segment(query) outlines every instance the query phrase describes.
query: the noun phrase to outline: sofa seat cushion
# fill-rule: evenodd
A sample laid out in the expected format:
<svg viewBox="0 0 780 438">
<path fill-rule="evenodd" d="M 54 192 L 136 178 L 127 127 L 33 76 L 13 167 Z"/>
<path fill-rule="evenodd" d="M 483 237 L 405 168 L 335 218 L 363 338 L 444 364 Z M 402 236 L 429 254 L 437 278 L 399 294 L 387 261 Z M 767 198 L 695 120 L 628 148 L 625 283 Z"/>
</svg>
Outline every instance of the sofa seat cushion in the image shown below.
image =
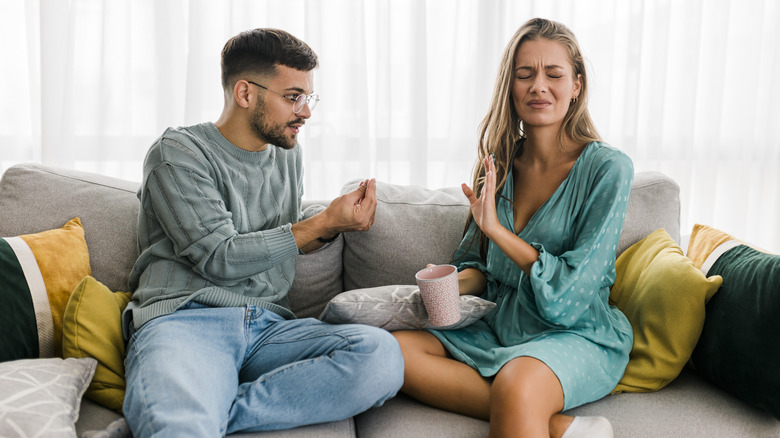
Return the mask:
<svg viewBox="0 0 780 438">
<path fill-rule="evenodd" d="M 308 438 L 312 437 L 321 438 L 352 438 L 356 437 L 354 419 L 350 418 L 340 421 L 313 425 L 284 430 L 260 432 L 245 432 L 229 435 L 229 437 L 254 438 Z M 118 413 L 103 406 L 91 401 L 85 397 L 82 400 L 79 417 L 76 427 L 77 436 L 86 438 L 93 437 L 114 437 L 106 429 L 121 417 Z M 105 435 L 97 435 L 103 433 Z"/>
</svg>

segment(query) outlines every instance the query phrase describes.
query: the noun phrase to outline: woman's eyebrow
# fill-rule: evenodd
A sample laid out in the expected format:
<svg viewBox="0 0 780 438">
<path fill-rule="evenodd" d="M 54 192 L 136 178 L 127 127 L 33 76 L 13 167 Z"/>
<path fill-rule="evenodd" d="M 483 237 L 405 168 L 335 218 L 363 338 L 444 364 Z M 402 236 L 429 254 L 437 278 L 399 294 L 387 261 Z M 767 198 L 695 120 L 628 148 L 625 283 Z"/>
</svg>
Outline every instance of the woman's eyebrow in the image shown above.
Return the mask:
<svg viewBox="0 0 780 438">
<path fill-rule="evenodd" d="M 554 69 L 562 69 L 565 67 L 558 65 L 549 65 L 544 67 L 545 70 Z M 520 66 L 515 69 L 515 71 L 522 70 L 535 70 L 535 68 L 530 66 Z"/>
</svg>

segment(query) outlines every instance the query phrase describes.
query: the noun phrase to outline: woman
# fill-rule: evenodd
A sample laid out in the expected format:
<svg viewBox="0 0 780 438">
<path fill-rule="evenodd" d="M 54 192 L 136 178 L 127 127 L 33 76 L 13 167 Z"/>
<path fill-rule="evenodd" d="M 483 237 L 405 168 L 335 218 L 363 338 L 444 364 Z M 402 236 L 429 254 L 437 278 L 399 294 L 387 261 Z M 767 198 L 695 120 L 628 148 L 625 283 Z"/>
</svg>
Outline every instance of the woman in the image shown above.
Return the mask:
<svg viewBox="0 0 780 438">
<path fill-rule="evenodd" d="M 612 426 L 604 417 L 567 417 L 560 412 L 601 398 L 611 392 L 624 373 L 632 343 L 632 330 L 625 316 L 608 303 L 609 288 L 615 280 L 615 256 L 633 178 L 633 164 L 625 154 L 601 142 L 587 111 L 587 78 L 580 49 L 572 32 L 560 23 L 533 18 L 519 29 L 505 50 L 488 114 L 483 119 L 472 191 L 465 183 L 462 188 L 472 207 L 462 243 L 455 255 L 461 294 L 475 294 L 497 303 L 496 309 L 475 324 L 455 331 L 396 331 L 406 364 L 403 392 L 429 405 L 490 421 L 490 436 L 589 437 L 612 436 Z"/>
</svg>

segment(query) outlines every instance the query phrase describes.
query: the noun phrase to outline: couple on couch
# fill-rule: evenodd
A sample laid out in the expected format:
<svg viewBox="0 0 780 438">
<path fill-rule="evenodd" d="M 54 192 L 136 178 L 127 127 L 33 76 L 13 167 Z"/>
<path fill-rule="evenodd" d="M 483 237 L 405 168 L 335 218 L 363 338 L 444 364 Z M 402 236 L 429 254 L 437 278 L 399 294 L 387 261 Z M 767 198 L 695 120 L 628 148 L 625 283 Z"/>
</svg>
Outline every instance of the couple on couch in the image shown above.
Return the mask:
<svg viewBox="0 0 780 438">
<path fill-rule="evenodd" d="M 123 330 L 127 340 L 125 416 L 134 436 L 223 436 L 234 432 L 280 429 L 349 418 L 394 396 L 400 390 L 430 405 L 490 421 L 490 436 L 613 436 L 609 421 L 601 417 L 569 417 L 560 412 L 607 396 L 622 377 L 632 344 L 632 330 L 625 316 L 608 303 L 609 288 L 615 279 L 615 256 L 633 178 L 632 161 L 619 150 L 602 143 L 587 111 L 587 74 L 575 35 L 562 24 L 535 18 L 522 25 L 507 46 L 502 59 L 489 112 L 482 122 L 473 184 L 461 186 L 472 207 L 456 257 L 461 294 L 473 294 L 498 303 L 495 310 L 471 326 L 455 330 L 403 331 L 392 333 L 362 325 L 330 325 L 314 319 L 295 319 L 285 299 L 294 275 L 296 254 L 315 250 L 345 232 L 369 230 L 376 210 L 376 182 L 370 178 L 314 215 L 302 213 L 302 156 L 295 139 L 320 98 L 313 91 L 313 73 L 318 56 L 302 41 L 279 29 L 257 29 L 241 33 L 225 43 L 221 62 L 225 105 L 217 122 L 167 130 L 150 148 L 144 163 L 138 230 L 140 255 L 131 274 L 132 301 L 123 314 Z"/>
</svg>

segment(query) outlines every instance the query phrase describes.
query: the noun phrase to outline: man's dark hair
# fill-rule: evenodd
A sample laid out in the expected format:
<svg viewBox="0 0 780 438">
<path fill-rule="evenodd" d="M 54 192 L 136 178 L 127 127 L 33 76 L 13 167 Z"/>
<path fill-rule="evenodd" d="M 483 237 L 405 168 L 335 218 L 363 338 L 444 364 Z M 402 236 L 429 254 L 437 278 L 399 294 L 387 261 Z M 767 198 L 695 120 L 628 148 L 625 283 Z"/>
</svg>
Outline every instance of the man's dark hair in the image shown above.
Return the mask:
<svg viewBox="0 0 780 438">
<path fill-rule="evenodd" d="M 235 80 L 237 76 L 248 73 L 267 75 L 274 75 L 276 64 L 282 65 L 302 71 L 310 71 L 318 66 L 317 56 L 314 52 L 306 43 L 285 31 L 277 29 L 260 28 L 243 32 L 228 40 L 221 53 L 222 83 L 224 88 L 228 88 Z"/>
</svg>

